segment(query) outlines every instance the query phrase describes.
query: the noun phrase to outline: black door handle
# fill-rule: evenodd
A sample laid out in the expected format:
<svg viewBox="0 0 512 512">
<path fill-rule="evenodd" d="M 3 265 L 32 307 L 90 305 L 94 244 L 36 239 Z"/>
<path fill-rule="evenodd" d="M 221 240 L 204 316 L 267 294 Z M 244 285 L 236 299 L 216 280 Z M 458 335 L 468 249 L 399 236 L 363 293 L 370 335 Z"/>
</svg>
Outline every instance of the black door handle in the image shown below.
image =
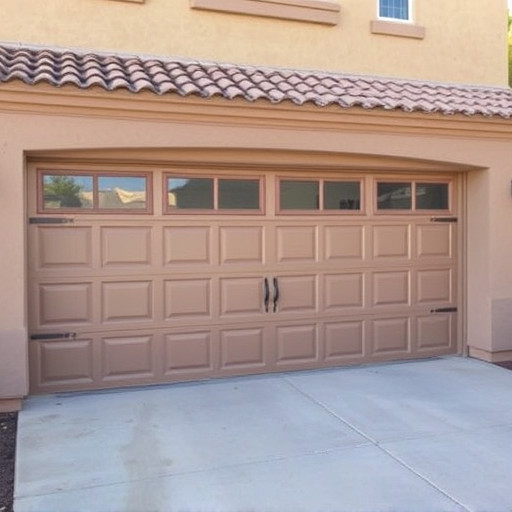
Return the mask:
<svg viewBox="0 0 512 512">
<path fill-rule="evenodd" d="M 275 276 L 273 279 L 274 292 L 273 303 L 273 310 L 274 314 L 277 310 L 277 307 L 280 293 L 279 291 L 278 280 Z"/>
<path fill-rule="evenodd" d="M 270 293 L 268 280 L 265 276 L 264 281 L 264 302 L 265 312 L 267 312 L 268 314 L 269 308 L 269 301 Z"/>
</svg>

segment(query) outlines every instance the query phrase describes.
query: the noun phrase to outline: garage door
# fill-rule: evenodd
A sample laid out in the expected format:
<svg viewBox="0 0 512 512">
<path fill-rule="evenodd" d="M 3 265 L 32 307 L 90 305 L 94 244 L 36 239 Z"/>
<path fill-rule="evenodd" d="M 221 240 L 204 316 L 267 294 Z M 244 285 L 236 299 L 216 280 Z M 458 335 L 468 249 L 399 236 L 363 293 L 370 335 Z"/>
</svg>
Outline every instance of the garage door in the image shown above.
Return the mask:
<svg viewBox="0 0 512 512">
<path fill-rule="evenodd" d="M 174 169 L 157 171 L 39 168 L 29 175 L 29 293 L 30 369 L 32 393 L 126 386 L 440 355 L 456 352 L 457 290 L 456 176 L 266 172 L 262 174 Z"/>
</svg>

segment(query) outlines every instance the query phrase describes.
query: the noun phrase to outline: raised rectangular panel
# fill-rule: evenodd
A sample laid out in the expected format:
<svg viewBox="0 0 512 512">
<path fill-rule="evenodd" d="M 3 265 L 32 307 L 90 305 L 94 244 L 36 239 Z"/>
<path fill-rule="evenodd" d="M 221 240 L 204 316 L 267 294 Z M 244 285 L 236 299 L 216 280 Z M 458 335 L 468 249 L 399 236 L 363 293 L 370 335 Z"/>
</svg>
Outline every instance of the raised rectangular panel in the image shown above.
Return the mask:
<svg viewBox="0 0 512 512">
<path fill-rule="evenodd" d="M 373 257 L 377 259 L 380 258 L 409 258 L 409 225 L 378 225 L 373 227 Z"/>
<path fill-rule="evenodd" d="M 418 317 L 416 322 L 417 330 L 417 341 L 418 349 L 450 348 L 452 344 L 452 323 L 454 318 L 452 314 L 438 314 L 425 317 Z"/>
<path fill-rule="evenodd" d="M 276 228 L 277 244 L 277 259 L 279 263 L 296 262 L 315 262 L 317 258 L 317 228 L 314 226 L 292 226 L 290 227 L 280 226 Z"/>
<path fill-rule="evenodd" d="M 164 285 L 165 315 L 165 319 L 177 319 L 185 317 L 191 319 L 195 317 L 202 318 L 210 316 L 211 296 L 210 279 L 192 279 L 188 280 L 173 280 L 165 281 Z"/>
<path fill-rule="evenodd" d="M 247 328 L 245 329 L 237 329 L 223 330 L 221 333 L 221 343 L 220 347 L 221 369 L 234 368 L 243 368 L 260 367 L 265 365 L 264 334 L 263 328 Z"/>
<path fill-rule="evenodd" d="M 103 379 L 106 380 L 125 378 L 147 377 L 153 375 L 152 366 L 152 336 L 125 336 L 121 337 L 111 337 L 102 339 L 102 351 L 103 359 L 102 363 L 103 375 Z"/>
<path fill-rule="evenodd" d="M 449 302 L 452 300 L 451 293 L 451 279 L 452 273 L 451 269 L 442 269 L 438 270 L 418 270 L 417 275 L 417 299 L 419 303 L 442 302 Z"/>
<path fill-rule="evenodd" d="M 378 354 L 392 352 L 410 352 L 410 331 L 408 318 L 392 318 L 390 319 L 379 319 L 373 321 L 373 334 L 372 339 L 373 353 Z"/>
<path fill-rule="evenodd" d="M 361 260 L 364 256 L 364 226 L 325 226 L 325 258 L 327 261 L 343 259 L 354 259 Z"/>
<path fill-rule="evenodd" d="M 453 225 L 449 223 L 445 224 L 439 223 L 440 224 L 418 225 L 417 228 L 417 249 L 416 253 L 419 258 L 450 258 L 452 255 L 452 236 Z"/>
<path fill-rule="evenodd" d="M 151 265 L 151 227 L 103 227 L 101 230 L 102 252 L 102 264 L 104 267 L 115 266 L 138 265 Z"/>
<path fill-rule="evenodd" d="M 208 370 L 212 368 L 211 352 L 211 331 L 199 331 L 195 332 L 169 334 L 165 336 L 164 345 L 164 362 L 165 366 L 164 371 L 165 375 L 169 375 L 175 372 L 195 372 Z"/>
<path fill-rule="evenodd" d="M 239 278 L 224 278 L 220 280 L 220 303 L 222 316 L 237 315 L 249 315 L 260 314 L 263 310 L 263 295 L 262 291 L 263 285 L 263 277 L 241 277 Z"/>
<path fill-rule="evenodd" d="M 263 263 L 263 228 L 254 226 L 239 226 L 235 227 L 220 227 L 220 260 L 222 264 Z"/>
<path fill-rule="evenodd" d="M 91 233 L 91 228 L 87 227 L 58 227 L 37 226 L 38 246 L 38 264 L 40 268 L 81 267 L 87 268 L 92 266 Z"/>
<path fill-rule="evenodd" d="M 351 307 L 363 307 L 363 286 L 364 280 L 362 272 L 353 274 L 328 274 L 324 276 L 325 309 L 328 310 Z"/>
<path fill-rule="evenodd" d="M 303 325 L 285 326 L 277 327 L 276 331 L 277 337 L 277 364 L 297 363 L 318 360 L 318 347 L 317 330 L 316 325 Z"/>
<path fill-rule="evenodd" d="M 340 359 L 352 356 L 364 356 L 363 321 L 347 321 L 345 322 L 334 322 L 325 324 L 325 358 L 327 361 L 335 359 Z"/>
<path fill-rule="evenodd" d="M 43 326 L 59 324 L 87 324 L 92 322 L 92 283 L 57 283 L 55 284 L 40 284 L 39 289 L 39 325 Z"/>
<path fill-rule="evenodd" d="M 405 305 L 409 304 L 409 271 L 390 271 L 388 272 L 375 272 L 373 275 L 373 304 L 376 306 L 382 306 Z"/>
<path fill-rule="evenodd" d="M 204 226 L 179 226 L 175 227 L 166 227 L 164 230 L 164 261 L 166 265 L 205 264 L 211 263 L 210 239 L 211 228 Z"/>
<path fill-rule="evenodd" d="M 283 312 L 299 312 L 312 311 L 316 310 L 317 302 L 317 280 L 316 276 L 310 275 L 302 275 L 300 276 L 278 276 L 278 282 L 279 292 L 278 311 Z M 271 299 L 273 292 L 271 289 Z"/>
<path fill-rule="evenodd" d="M 135 321 L 147 321 L 152 319 L 152 283 L 148 281 L 139 281 L 131 282 L 106 282 L 102 284 L 102 316 L 104 322 Z"/>
<path fill-rule="evenodd" d="M 93 381 L 93 370 L 92 339 L 85 340 L 36 342 L 29 342 L 39 345 L 38 350 L 40 385 L 64 383 L 89 383 Z"/>
</svg>

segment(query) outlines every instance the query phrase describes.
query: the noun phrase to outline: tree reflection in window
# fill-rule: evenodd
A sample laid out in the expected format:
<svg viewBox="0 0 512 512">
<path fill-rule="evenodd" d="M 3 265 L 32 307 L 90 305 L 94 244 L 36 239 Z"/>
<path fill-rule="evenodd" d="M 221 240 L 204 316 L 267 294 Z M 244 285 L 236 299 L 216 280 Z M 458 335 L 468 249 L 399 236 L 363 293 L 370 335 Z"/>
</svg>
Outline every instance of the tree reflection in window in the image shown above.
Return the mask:
<svg viewBox="0 0 512 512">
<path fill-rule="evenodd" d="M 92 190 L 93 186 L 92 177 L 59 175 L 45 175 L 43 180 L 44 198 L 44 209 L 74 208 L 92 208 Z"/>
</svg>

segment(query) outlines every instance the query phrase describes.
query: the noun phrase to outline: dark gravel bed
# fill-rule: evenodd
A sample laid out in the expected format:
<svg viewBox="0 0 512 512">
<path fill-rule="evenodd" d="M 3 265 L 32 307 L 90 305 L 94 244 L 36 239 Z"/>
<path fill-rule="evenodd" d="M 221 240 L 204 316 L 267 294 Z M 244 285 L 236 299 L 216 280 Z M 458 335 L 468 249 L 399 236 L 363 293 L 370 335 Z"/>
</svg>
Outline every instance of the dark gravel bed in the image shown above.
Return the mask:
<svg viewBox="0 0 512 512">
<path fill-rule="evenodd" d="M 14 471 L 17 424 L 17 413 L 0 413 L 0 512 L 13 512 Z"/>
</svg>

